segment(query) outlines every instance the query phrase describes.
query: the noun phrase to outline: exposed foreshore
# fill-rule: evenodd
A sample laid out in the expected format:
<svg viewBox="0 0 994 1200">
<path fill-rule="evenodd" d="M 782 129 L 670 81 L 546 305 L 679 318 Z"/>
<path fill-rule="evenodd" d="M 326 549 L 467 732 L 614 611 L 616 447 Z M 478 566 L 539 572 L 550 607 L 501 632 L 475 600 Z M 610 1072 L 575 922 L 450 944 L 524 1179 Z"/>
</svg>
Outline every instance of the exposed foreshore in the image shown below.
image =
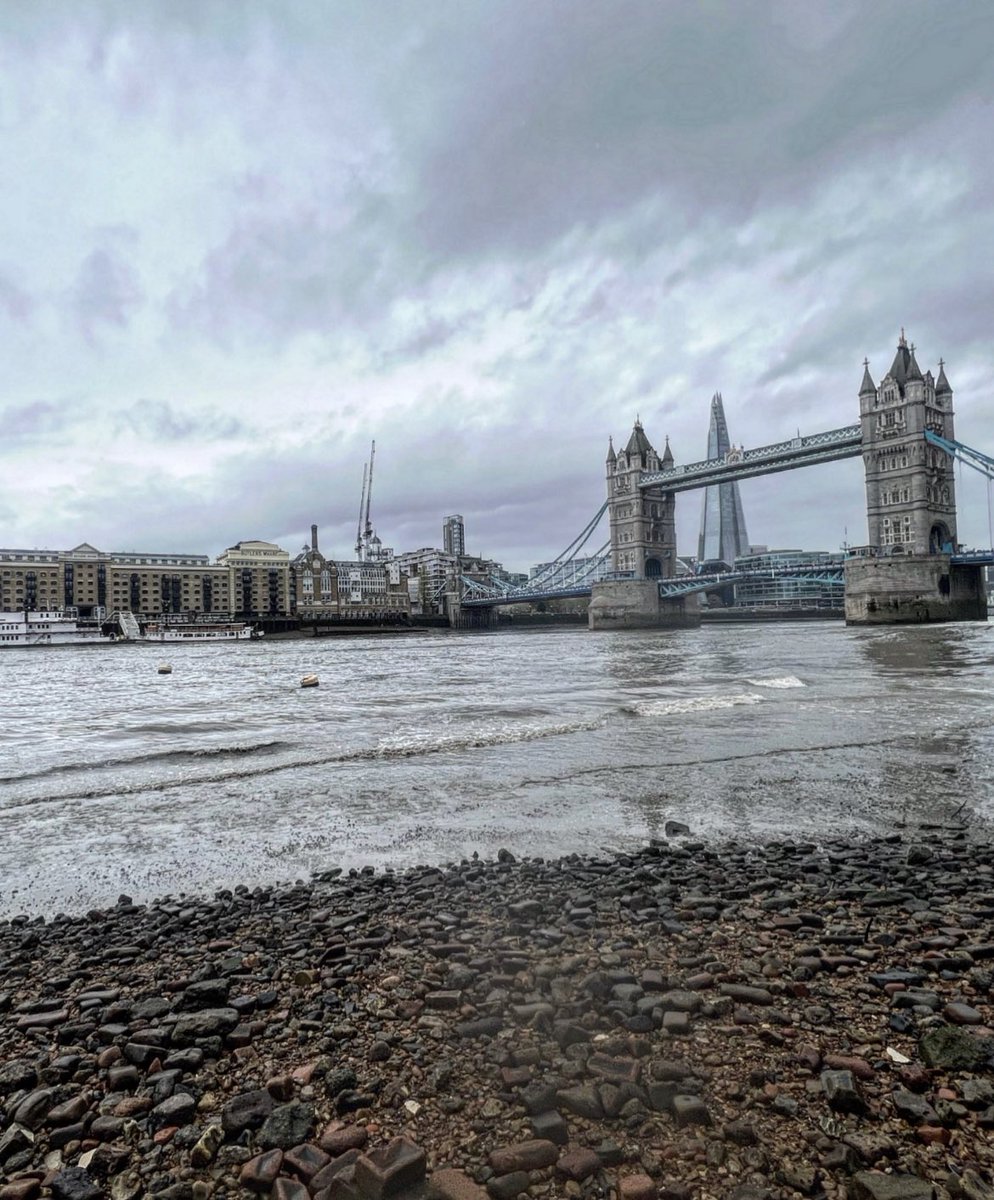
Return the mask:
<svg viewBox="0 0 994 1200">
<path fill-rule="evenodd" d="M 329 871 L 305 885 L 218 893 L 212 900 L 169 899 L 50 920 L 19 918 L 0 924 L 1 1199 L 272 1196 L 280 1200 L 433 1195 L 445 1198 L 548 1196 L 753 1200 L 821 1195 L 903 1200 L 932 1196 L 986 1200 L 994 1194 L 994 874 L 988 841 L 961 830 L 926 829 L 860 843 L 708 847 L 682 836 L 626 856 L 483 862 L 389 873 Z"/>
</svg>

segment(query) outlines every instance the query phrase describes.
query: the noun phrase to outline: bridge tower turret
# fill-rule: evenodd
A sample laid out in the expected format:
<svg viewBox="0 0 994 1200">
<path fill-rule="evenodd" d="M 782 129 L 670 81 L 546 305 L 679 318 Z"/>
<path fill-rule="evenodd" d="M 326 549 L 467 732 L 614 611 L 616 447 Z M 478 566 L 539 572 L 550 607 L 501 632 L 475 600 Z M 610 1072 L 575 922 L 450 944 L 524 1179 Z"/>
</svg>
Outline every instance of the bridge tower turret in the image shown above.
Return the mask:
<svg viewBox="0 0 994 1200">
<path fill-rule="evenodd" d="M 651 444 L 640 422 L 637 418 L 626 447 L 616 454 L 611 443 L 608 454 L 606 467 L 613 571 L 633 574 L 636 579 L 666 578 L 673 575 L 675 566 L 675 497 L 655 489 L 639 489 L 639 479 L 643 471 L 657 471 L 671 465 L 673 460 L 668 441 L 662 460 Z"/>
<path fill-rule="evenodd" d="M 930 370 L 923 375 L 916 361 L 914 345 L 909 346 L 902 331 L 894 361 L 878 387 L 874 387 L 866 361 L 859 397 L 866 486 L 869 545 L 887 554 L 932 554 L 955 549 L 957 537 L 953 458 L 925 440 L 926 429 L 948 439 L 954 438 L 952 394 L 941 360 L 939 379 L 934 381 Z"/>
</svg>

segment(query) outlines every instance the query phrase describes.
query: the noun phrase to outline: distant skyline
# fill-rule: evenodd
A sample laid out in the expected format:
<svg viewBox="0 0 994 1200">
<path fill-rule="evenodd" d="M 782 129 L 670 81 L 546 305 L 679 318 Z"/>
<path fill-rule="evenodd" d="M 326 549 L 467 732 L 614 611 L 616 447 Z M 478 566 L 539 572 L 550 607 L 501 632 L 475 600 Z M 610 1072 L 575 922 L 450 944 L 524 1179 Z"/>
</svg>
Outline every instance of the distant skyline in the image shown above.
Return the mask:
<svg viewBox="0 0 994 1200">
<path fill-rule="evenodd" d="M 352 556 L 364 459 L 377 439 L 372 517 L 383 543 L 402 550 L 441 544 L 444 517 L 463 514 L 467 549 L 518 570 L 555 557 L 603 501 L 607 436 L 626 441 L 637 413 L 660 451 L 668 434 L 677 464 L 705 457 L 711 395 L 720 391 L 734 440 L 751 446 L 856 422 L 863 357 L 879 383 L 904 326 L 924 371 L 945 358 L 960 440 L 994 453 L 991 104 L 994 93 L 994 8 L 978 0 L 816 4 L 741 0 L 690 5 L 662 0 L 461 0 L 460 4 L 298 0 L 0 1 L 0 213 L 6 233 L 0 255 L 0 545 L 216 553 L 240 540 L 263 538 L 296 552 L 317 523 L 325 553 Z M 855 460 L 741 483 L 752 539 L 771 546 L 831 550 L 866 540 L 862 462 Z M 989 546 L 988 493 L 982 478 L 957 473 L 961 541 Z M 679 552 L 696 551 L 701 500 L 677 497 Z"/>
</svg>

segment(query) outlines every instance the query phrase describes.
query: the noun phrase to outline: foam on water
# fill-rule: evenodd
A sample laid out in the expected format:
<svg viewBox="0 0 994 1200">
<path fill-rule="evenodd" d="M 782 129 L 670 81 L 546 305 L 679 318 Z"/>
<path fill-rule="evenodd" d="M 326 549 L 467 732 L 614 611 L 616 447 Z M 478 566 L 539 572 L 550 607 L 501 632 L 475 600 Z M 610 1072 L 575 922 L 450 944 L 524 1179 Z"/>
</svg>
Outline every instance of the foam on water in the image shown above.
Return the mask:
<svg viewBox="0 0 994 1200">
<path fill-rule="evenodd" d="M 624 711 L 639 716 L 651 717 L 703 713 L 744 705 L 751 705 L 763 702 L 763 697 L 752 692 L 720 696 L 704 696 L 689 698 L 659 699 L 640 701 L 622 707 Z"/>
<path fill-rule="evenodd" d="M 788 676 L 751 678 L 746 681 L 753 686 L 779 690 L 784 689 L 802 688 L 808 686 L 795 676 L 789 675 Z"/>
<path fill-rule="evenodd" d="M 598 729 L 606 723 L 605 717 L 548 724 L 506 724 L 493 729 L 477 728 L 442 737 L 432 732 L 409 732 L 382 738 L 373 752 L 367 752 L 367 756 L 387 757 L 405 757 L 433 754 L 527 742 Z"/>
</svg>

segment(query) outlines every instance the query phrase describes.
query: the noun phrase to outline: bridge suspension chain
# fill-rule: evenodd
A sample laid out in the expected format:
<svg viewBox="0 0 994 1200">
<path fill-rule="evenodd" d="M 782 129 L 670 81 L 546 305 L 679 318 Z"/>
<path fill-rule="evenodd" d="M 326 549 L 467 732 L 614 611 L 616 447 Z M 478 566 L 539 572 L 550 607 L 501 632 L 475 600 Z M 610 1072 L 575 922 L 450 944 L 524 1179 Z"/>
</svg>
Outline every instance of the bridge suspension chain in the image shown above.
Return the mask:
<svg viewBox="0 0 994 1200">
<path fill-rule="evenodd" d="M 994 480 L 994 458 L 953 439 L 947 439 L 929 430 L 925 430 L 924 436 L 927 441 L 941 449 L 961 463 L 971 467 L 981 473 L 989 480 Z"/>
<path fill-rule="evenodd" d="M 565 561 L 575 557 L 586 544 L 601 520 L 608 507 L 609 502 L 605 501 L 591 520 L 570 544 L 551 562 L 531 579 L 527 585 L 530 590 L 547 578 L 555 574 L 556 569 Z"/>
</svg>

